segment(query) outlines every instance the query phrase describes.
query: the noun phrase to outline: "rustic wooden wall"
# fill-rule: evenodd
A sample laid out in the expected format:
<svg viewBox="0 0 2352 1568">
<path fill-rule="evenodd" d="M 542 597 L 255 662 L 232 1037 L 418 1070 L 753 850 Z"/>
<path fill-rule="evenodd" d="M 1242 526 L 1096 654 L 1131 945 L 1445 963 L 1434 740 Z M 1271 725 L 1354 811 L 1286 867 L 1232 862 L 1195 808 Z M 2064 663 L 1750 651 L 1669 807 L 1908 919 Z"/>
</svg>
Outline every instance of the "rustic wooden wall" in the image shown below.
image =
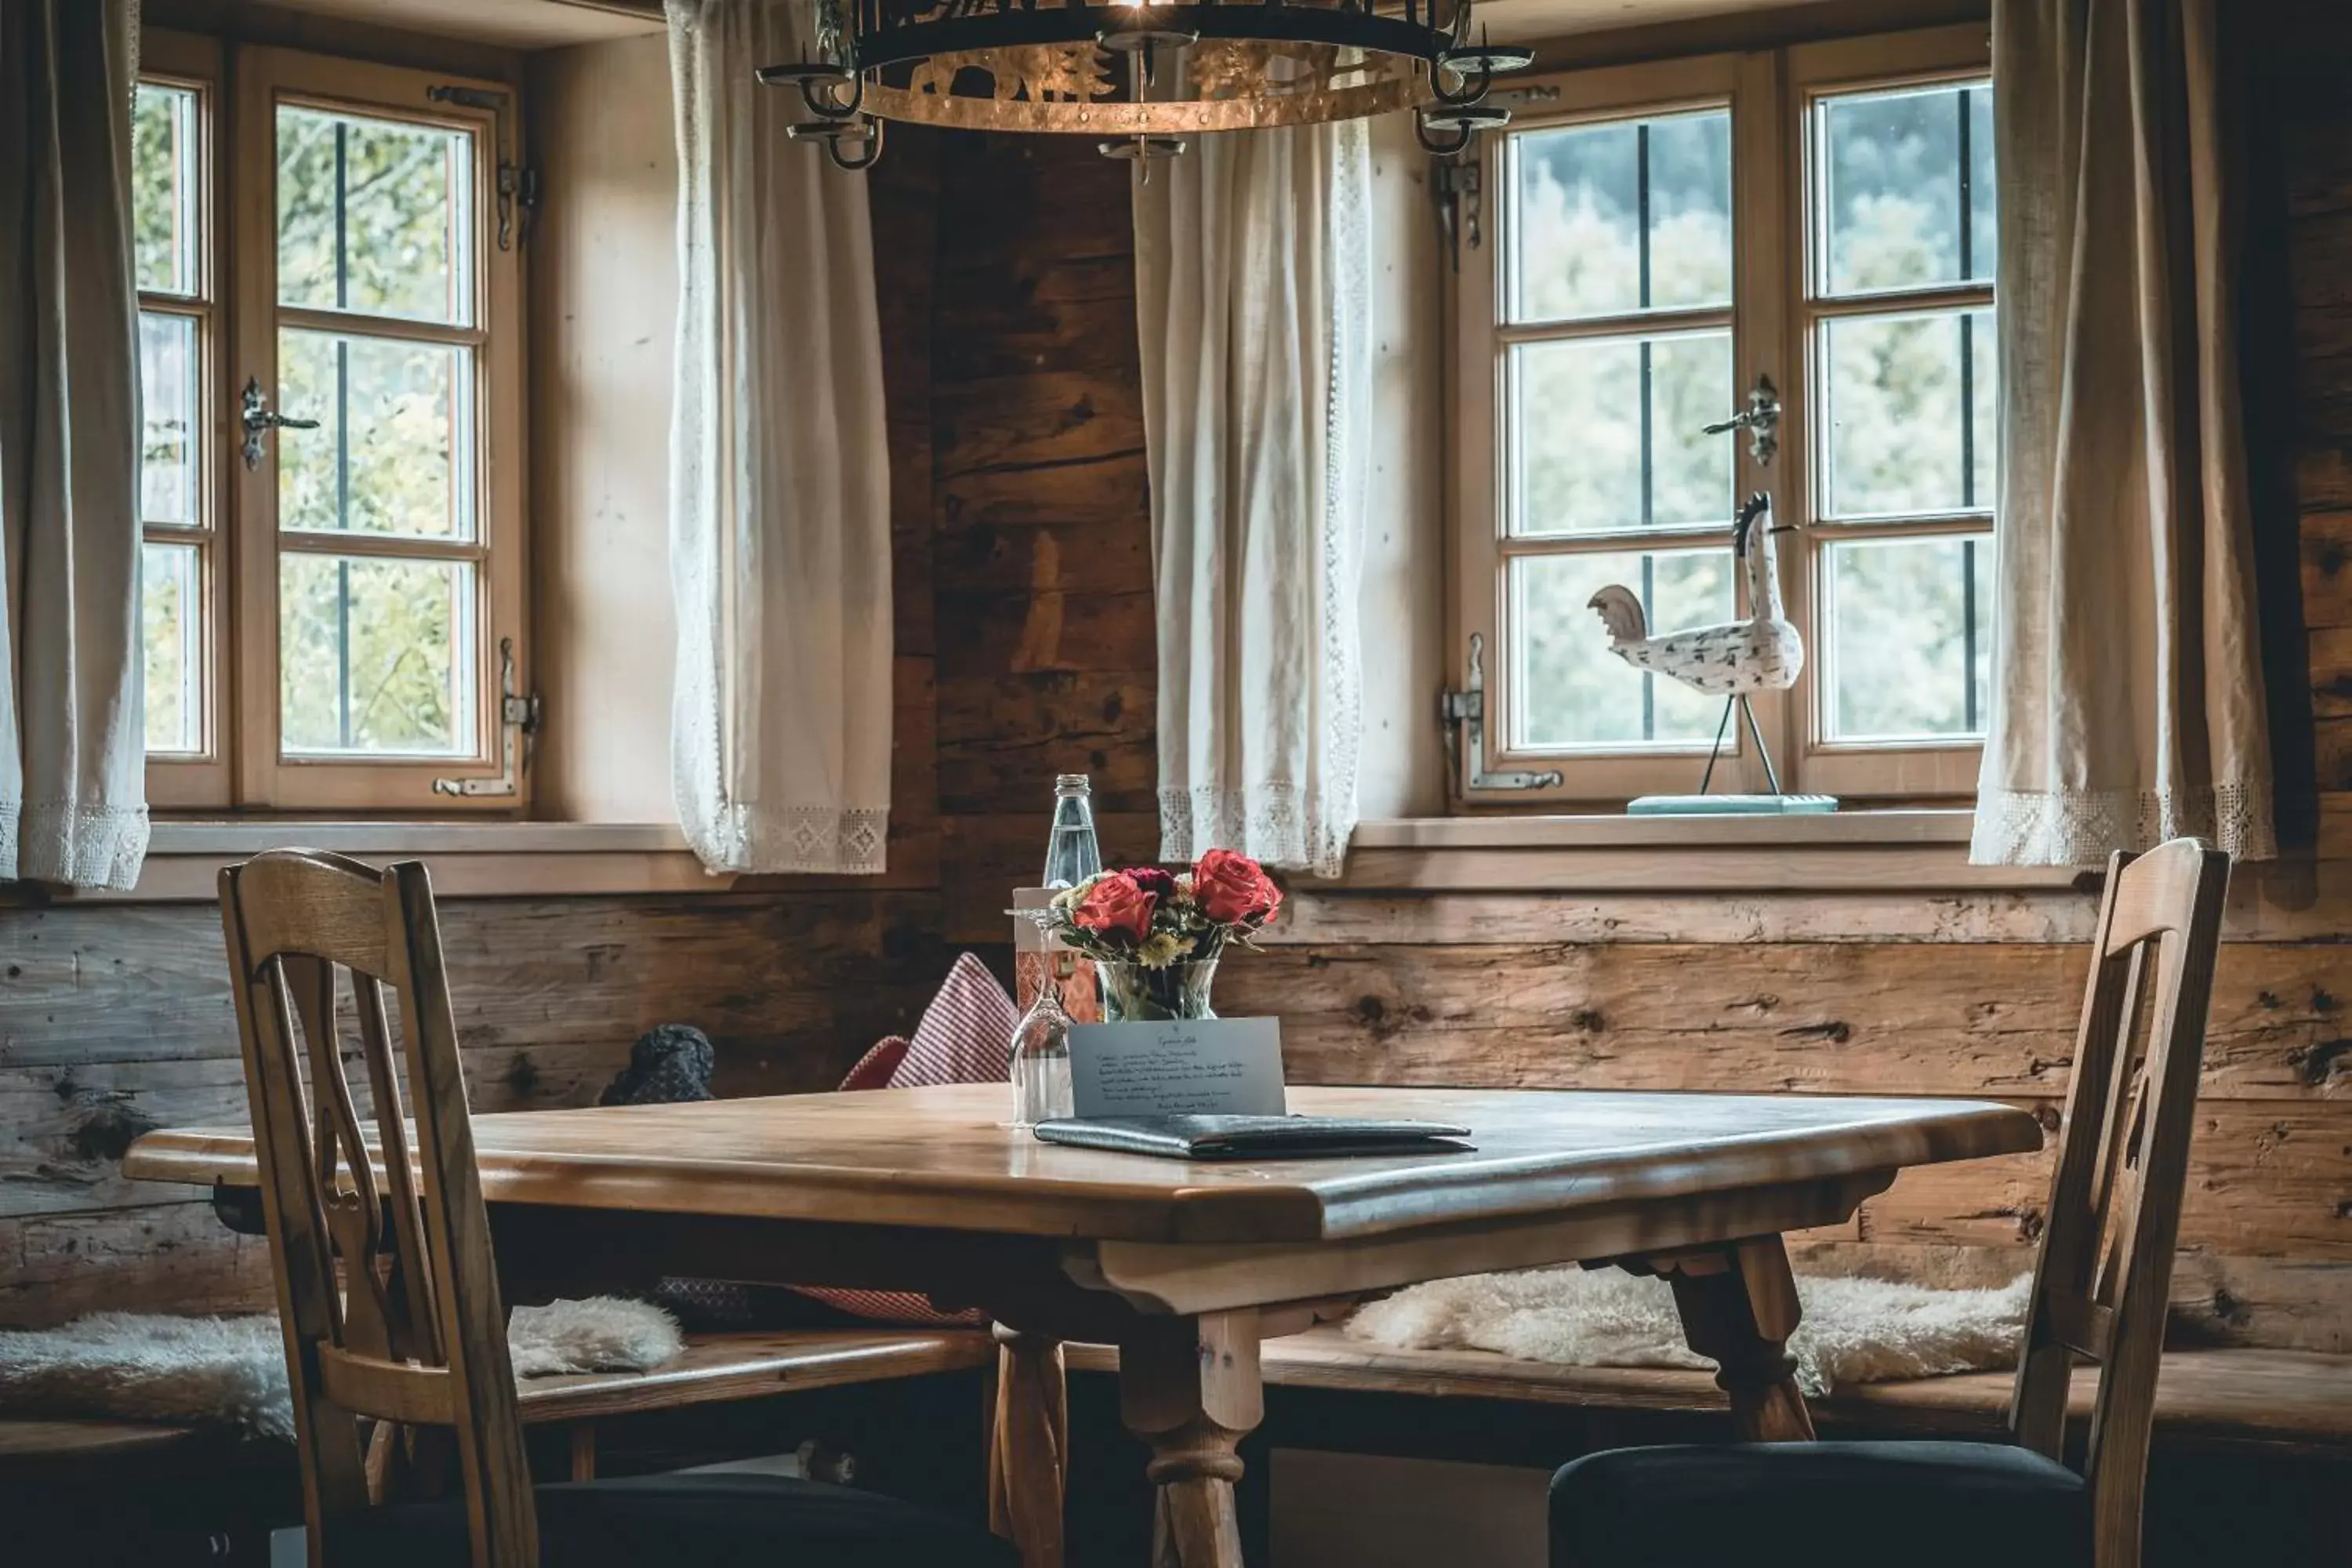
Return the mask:
<svg viewBox="0 0 2352 1568">
<path fill-rule="evenodd" d="M 1055 772 L 1089 772 L 1106 854 L 1123 859 L 1148 858 L 1156 847 L 1155 640 L 1127 165 L 1099 157 L 1088 138 L 956 135 L 939 137 L 938 274 L 932 335 L 931 396 L 939 790 L 948 937 L 959 942 L 1004 943 L 1007 889 L 1037 880 Z"/>
<path fill-rule="evenodd" d="M 2064 1093 L 2093 897 L 2084 893 L 1910 896 L 1450 896 L 1305 891 L 1273 952 L 1228 963 L 1220 995 L 1231 1010 L 1281 1014 L 1292 1078 L 1307 1081 L 1991 1095 L 2032 1105 L 2053 1122 Z M 1093 767 L 1115 857 L 1150 854 L 1152 693 L 1148 542 L 1136 415 L 1127 211 L 1118 175 L 1081 145 L 959 137 L 944 150 L 934 375 L 941 670 L 938 697 L 950 936 L 994 941 L 997 900 L 1035 851 L 1037 801 L 1055 766 Z M 2233 941 L 2223 960 L 2178 1286 L 2180 1332 L 2221 1341 L 2352 1350 L 2352 921 L 2330 921 L 2352 866 L 2325 868 L 2294 941 Z M 2285 227 L 2291 396 L 2267 384 L 2251 428 L 2286 476 L 2268 503 L 2299 512 L 2311 696 L 2285 693 L 2283 762 L 2315 737 L 2332 856 L 2352 860 L 2352 117 L 2339 87 L 2352 63 L 2343 23 L 2310 7 L 2306 26 L 2275 33 L 2260 68 Z M 1805 1248 L 1811 1268 L 2001 1281 L 2031 1265 L 2047 1166 L 2032 1157 L 1918 1173 Z"/>
<path fill-rule="evenodd" d="M 0 1323 L 47 1323 L 103 1306 L 200 1310 L 255 1304 L 267 1297 L 267 1251 L 232 1237 L 186 1188 L 126 1181 L 117 1164 L 132 1138 L 159 1124 L 241 1124 L 246 1118 L 241 1063 L 216 912 L 207 905 L 93 905 L 0 911 Z M 442 921 L 472 1103 L 479 1110 L 592 1104 L 643 1029 L 666 1021 L 692 1021 L 714 1038 L 722 1093 L 785 1092 L 829 1088 L 872 1040 L 906 1026 L 943 968 L 933 894 L 857 892 L 446 902 Z"/>
<path fill-rule="evenodd" d="M 885 886 L 680 897 L 454 903 L 448 916 L 478 1105 L 550 1106 L 590 1100 L 644 1026 L 683 1017 L 712 1030 L 730 1091 L 822 1087 L 874 1036 L 911 1021 L 955 945 L 1003 943 L 1005 890 L 1034 877 L 1052 773 L 1090 771 L 1109 855 L 1148 858 L 1155 842 L 1153 626 L 1125 171 L 1080 141 L 898 133 L 872 186 L 893 444 L 899 698 L 892 872 Z M 1227 965 L 1228 1009 L 1280 1012 L 1300 1079 L 1993 1094 L 2052 1110 L 2063 1091 L 2090 900 L 2074 892 L 1923 897 L 1710 896 L 1301 894 L 1276 952 Z M 122 1183 L 114 1158 L 142 1127 L 238 1115 L 235 1038 L 207 909 L 98 907 L 0 910 L 0 1322 L 47 1321 L 122 1300 L 194 1308 L 252 1300 L 261 1264 L 183 1194 Z M 2224 954 L 2180 1273 L 2183 1330 L 2226 1340 L 2352 1350 L 2352 929 L 2337 865 L 2288 940 L 2233 941 Z M 2275 291 L 2293 363 L 2252 426 L 2299 517 L 2311 713 L 2290 738 L 2314 741 L 2333 856 L 2352 861 L 2352 37 L 2316 11 L 2266 65 L 2291 284 Z M 1808 1248 L 1813 1266 L 1986 1279 L 2022 1268 L 2040 1225 L 2041 1165 L 2020 1159 L 1917 1174 Z"/>
</svg>

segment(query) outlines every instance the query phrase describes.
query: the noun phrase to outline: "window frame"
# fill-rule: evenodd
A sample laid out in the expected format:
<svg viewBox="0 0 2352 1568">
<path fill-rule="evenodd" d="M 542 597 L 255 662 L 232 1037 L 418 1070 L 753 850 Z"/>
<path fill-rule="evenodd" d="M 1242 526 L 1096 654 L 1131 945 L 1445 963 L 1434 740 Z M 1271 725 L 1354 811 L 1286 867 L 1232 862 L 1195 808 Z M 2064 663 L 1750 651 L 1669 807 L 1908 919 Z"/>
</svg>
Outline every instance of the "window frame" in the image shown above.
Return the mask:
<svg viewBox="0 0 2352 1568">
<path fill-rule="evenodd" d="M 195 320 L 196 394 L 190 441 L 195 457 L 196 523 L 189 528 L 151 524 L 141 511 L 141 542 L 184 543 L 198 550 L 198 751 L 148 754 L 145 789 L 151 807 L 168 809 L 226 807 L 232 803 L 233 684 L 227 678 L 236 633 L 227 608 L 234 569 L 226 453 L 229 437 L 224 386 L 227 310 L 224 292 L 228 277 L 222 190 L 225 124 L 224 48 L 215 38 L 152 27 L 142 34 L 139 82 L 188 89 L 196 94 L 194 205 L 200 242 L 193 254 L 198 276 L 193 297 L 138 290 L 138 310 Z"/>
<path fill-rule="evenodd" d="M 517 691 L 530 692 L 521 227 L 504 249 L 498 244 L 500 163 L 519 162 L 523 109 L 516 84 L 275 47 L 239 45 L 151 27 L 142 31 L 142 79 L 200 88 L 209 316 L 202 376 L 207 443 L 198 470 L 212 524 L 205 588 L 206 754 L 198 760 L 155 753 L 146 763 L 150 805 L 163 809 L 319 810 L 404 816 L 520 813 L 530 804 L 530 774 L 520 771 L 513 793 L 473 795 L 436 793 L 436 780 L 499 780 L 507 765 L 499 648 L 512 645 Z M 476 567 L 471 643 L 474 731 L 471 752 L 446 757 L 303 757 L 280 754 L 278 575 L 277 434 L 266 437 L 262 465 L 247 472 L 239 458 L 238 391 L 250 376 L 278 407 L 276 108 L 281 99 L 467 131 L 473 138 L 472 256 L 477 289 L 473 327 L 459 331 L 354 315 L 361 331 L 436 341 L 465 337 L 476 356 L 473 404 L 477 540 L 470 545 L 416 547 L 360 536 L 339 542 L 338 554 L 468 558 Z M 436 86 L 496 94 L 500 109 L 431 100 Z"/>
<path fill-rule="evenodd" d="M 1900 525 L 1836 524 L 1815 535 L 1811 482 L 1818 470 L 1811 411 L 1816 320 L 1857 311 L 1841 302 L 1817 313 L 1811 283 L 1809 128 L 1811 102 L 1829 92 L 1981 77 L 1990 71 L 1990 35 L 1978 24 L 1804 44 L 1780 50 L 1709 55 L 1550 73 L 1513 84 L 1511 132 L 1483 138 L 1477 149 L 1478 216 L 1447 281 L 1445 379 L 1449 419 L 1447 646 L 1450 686 L 1462 682 L 1474 634 L 1485 647 L 1485 763 L 1489 771 L 1559 772 L 1557 787 L 1471 790 L 1466 755 L 1456 759 L 1451 791 L 1455 807 L 1557 811 L 1620 805 L 1633 795 L 1695 791 L 1706 744 L 1568 752 L 1515 745 L 1506 558 L 1552 552 L 1506 545 L 1504 347 L 1528 332 L 1503 326 L 1497 307 L 1513 242 L 1504 146 L 1510 133 L 1724 106 L 1731 114 L 1733 390 L 1739 399 L 1766 374 L 1780 392 L 1780 456 L 1759 469 L 1740 440 L 1735 459 L 1735 494 L 1768 493 L 1777 518 L 1803 524 L 1777 542 L 1780 592 L 1807 644 L 1807 670 L 1793 689 L 1754 697 L 1755 716 L 1772 748 L 1784 790 L 1908 802 L 1973 795 L 1981 743 L 1837 742 L 1827 740 L 1817 689 L 1818 564 L 1827 540 L 1877 536 Z M 1717 772 L 1717 788 L 1764 791 L 1763 768 L 1735 723 Z M 1727 530 L 1660 531 L 1659 548 L 1725 544 Z M 1906 308 L 1913 294 L 1873 295 L 1861 311 Z M 1921 291 L 1915 302 L 1932 305 L 1952 290 Z M 1745 593 L 1733 574 L 1738 613 L 1746 614 Z"/>
<path fill-rule="evenodd" d="M 1790 741 L 1803 789 L 1863 798 L 1974 797 L 1982 753 L 1982 742 L 1842 742 L 1831 739 L 1817 650 L 1827 545 L 1839 542 L 1998 531 L 1990 500 L 1981 514 L 1837 521 L 1824 518 L 1827 428 L 1814 418 L 1823 325 L 1834 320 L 1969 307 L 1992 309 L 1996 285 L 1948 285 L 1826 299 L 1817 292 L 1817 223 L 1790 224 L 1788 321 L 1801 352 L 1789 355 L 1790 381 L 1785 384 L 1782 453 L 1801 527 L 1781 566 L 1793 619 L 1806 641 L 1809 668 L 1789 705 Z M 1786 51 L 1782 120 L 1789 150 L 1782 167 L 1800 180 L 1796 213 L 1810 219 L 1814 153 L 1812 114 L 1819 100 L 1844 93 L 1958 83 L 1990 76 L 1990 32 L 1977 25 L 1794 46 Z"/>
</svg>

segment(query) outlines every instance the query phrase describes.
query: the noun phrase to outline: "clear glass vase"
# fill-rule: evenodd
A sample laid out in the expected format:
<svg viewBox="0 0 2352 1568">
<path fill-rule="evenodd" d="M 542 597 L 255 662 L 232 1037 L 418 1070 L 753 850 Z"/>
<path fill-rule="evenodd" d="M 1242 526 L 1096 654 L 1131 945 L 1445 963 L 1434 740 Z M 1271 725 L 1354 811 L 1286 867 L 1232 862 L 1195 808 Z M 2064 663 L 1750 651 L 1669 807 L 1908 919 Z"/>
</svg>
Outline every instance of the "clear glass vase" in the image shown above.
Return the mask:
<svg viewBox="0 0 2352 1568">
<path fill-rule="evenodd" d="M 1071 1021 L 1061 1004 L 1059 985 L 1049 982 L 1040 987 L 1032 1006 L 1015 1026 L 1011 1047 L 1012 1126 L 1025 1131 L 1041 1121 L 1069 1117 L 1074 1110 L 1069 1036 Z"/>
<path fill-rule="evenodd" d="M 1153 968 L 1137 963 L 1097 960 L 1096 967 L 1101 991 L 1105 1023 L 1215 1018 L 1210 997 L 1219 961 L 1213 957 Z"/>
</svg>

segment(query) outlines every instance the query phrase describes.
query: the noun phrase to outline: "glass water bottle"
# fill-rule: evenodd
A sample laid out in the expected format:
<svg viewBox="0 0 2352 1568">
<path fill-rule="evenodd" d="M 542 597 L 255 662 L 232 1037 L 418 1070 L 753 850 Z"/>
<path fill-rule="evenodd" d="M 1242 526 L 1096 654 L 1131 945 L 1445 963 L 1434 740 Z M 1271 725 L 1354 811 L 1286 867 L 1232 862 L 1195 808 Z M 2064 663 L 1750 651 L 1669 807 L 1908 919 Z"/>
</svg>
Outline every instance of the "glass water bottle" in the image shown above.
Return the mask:
<svg viewBox="0 0 2352 1568">
<path fill-rule="evenodd" d="M 1048 952 L 1046 973 L 1029 1010 L 1014 1027 L 1011 1048 L 1012 1125 L 1017 1129 L 1032 1129 L 1040 1121 L 1071 1116 L 1073 1099 L 1069 1018 L 1061 1002 L 1060 953 Z"/>
<path fill-rule="evenodd" d="M 1089 776 L 1082 773 L 1056 775 L 1055 814 L 1041 885 L 1051 889 L 1067 889 L 1100 872 L 1102 865 L 1091 809 Z"/>
</svg>

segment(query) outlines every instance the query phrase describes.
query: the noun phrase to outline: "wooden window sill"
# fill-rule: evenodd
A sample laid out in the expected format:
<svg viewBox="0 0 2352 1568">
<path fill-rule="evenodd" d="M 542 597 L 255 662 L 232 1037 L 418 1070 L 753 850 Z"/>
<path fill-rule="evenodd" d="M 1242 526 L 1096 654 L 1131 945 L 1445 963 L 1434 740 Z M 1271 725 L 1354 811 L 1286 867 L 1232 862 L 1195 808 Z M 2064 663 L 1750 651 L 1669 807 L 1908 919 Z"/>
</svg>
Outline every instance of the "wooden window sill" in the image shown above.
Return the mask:
<svg viewBox="0 0 2352 1568">
<path fill-rule="evenodd" d="M 158 820 L 152 826 L 149 852 L 136 889 L 123 892 L 44 892 L 0 887 L 0 900 L 175 902 L 214 900 L 218 868 L 268 848 L 298 846 L 340 852 L 373 861 L 416 858 L 426 862 L 440 897 L 533 897 L 667 892 L 725 892 L 735 886 L 735 878 L 706 874 L 675 825 L 537 822 L 333 821 L 307 819 Z"/>
<path fill-rule="evenodd" d="M 1964 810 L 1895 809 L 1799 816 L 1638 817 L 1621 816 L 1492 816 L 1375 820 L 1358 825 L 1344 877 L 1328 885 L 1335 889 L 1451 891 L 1798 891 L 2079 889 L 2096 885 L 2096 868 L 1980 867 L 1967 863 L 1971 815 Z"/>
</svg>

